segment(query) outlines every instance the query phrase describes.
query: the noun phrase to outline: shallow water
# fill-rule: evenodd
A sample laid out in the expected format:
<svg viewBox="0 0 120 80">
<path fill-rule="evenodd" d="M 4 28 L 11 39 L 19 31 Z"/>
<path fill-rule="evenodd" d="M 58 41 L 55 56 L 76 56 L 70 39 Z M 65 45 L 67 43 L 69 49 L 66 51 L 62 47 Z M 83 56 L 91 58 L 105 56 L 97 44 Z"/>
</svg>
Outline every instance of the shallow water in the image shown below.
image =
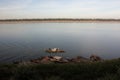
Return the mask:
<svg viewBox="0 0 120 80">
<path fill-rule="evenodd" d="M 91 54 L 95 54 L 105 59 L 109 59 L 118 58 L 120 57 L 120 23 L 16 23 L 18 24 L 11 23 L 13 24 L 0 24 L 0 62 L 10 62 L 14 61 L 27 60 L 37 58 L 42 56 L 51 55 L 44 52 L 45 47 L 46 48 L 59 48 L 64 50 L 68 53 L 58 54 L 52 54 L 55 55 L 59 55 L 65 57 L 70 57 L 81 56 L 86 57 L 88 58 Z"/>
</svg>

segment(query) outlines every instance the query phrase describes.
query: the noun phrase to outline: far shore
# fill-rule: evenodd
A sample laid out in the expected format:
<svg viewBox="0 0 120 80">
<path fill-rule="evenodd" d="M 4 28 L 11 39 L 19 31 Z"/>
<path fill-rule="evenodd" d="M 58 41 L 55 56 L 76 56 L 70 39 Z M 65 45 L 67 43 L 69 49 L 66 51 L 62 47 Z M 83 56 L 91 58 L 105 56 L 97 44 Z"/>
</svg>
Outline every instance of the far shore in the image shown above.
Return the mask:
<svg viewBox="0 0 120 80">
<path fill-rule="evenodd" d="M 107 23 L 119 23 L 120 21 L 119 19 L 13 19 L 11 20 L 0 20 L 0 24 L 4 23 L 2 24 L 7 23 L 100 23 L 98 22 Z"/>
</svg>

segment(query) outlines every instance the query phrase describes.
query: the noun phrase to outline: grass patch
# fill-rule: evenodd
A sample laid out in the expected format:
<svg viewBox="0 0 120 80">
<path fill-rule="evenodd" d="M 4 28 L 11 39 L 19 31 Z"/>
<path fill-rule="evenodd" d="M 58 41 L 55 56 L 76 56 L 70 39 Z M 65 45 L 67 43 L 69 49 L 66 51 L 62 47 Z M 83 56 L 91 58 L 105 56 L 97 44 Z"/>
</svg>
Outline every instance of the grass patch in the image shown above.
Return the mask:
<svg viewBox="0 0 120 80">
<path fill-rule="evenodd" d="M 114 59 L 116 60 L 112 60 L 100 62 L 92 62 L 80 63 L 76 63 L 60 64 L 34 64 L 24 65 L 8 64 L 0 64 L 0 80 L 118 80 L 120 79 L 119 75 L 120 77 L 120 59 Z"/>
</svg>

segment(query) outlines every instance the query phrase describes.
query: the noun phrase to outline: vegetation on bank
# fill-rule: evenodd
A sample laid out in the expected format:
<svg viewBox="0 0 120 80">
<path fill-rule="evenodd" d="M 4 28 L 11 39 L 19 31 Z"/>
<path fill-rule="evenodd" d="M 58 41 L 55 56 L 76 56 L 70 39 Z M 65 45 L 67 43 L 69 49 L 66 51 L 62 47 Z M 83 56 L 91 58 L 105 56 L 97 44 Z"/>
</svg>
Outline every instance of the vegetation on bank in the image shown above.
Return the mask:
<svg viewBox="0 0 120 80">
<path fill-rule="evenodd" d="M 116 59 L 114 60 L 108 60 L 100 62 L 90 62 L 74 63 L 59 64 L 57 63 L 58 64 L 53 63 L 49 64 L 0 64 L 0 80 L 119 80 L 120 78 L 120 59 Z"/>
</svg>

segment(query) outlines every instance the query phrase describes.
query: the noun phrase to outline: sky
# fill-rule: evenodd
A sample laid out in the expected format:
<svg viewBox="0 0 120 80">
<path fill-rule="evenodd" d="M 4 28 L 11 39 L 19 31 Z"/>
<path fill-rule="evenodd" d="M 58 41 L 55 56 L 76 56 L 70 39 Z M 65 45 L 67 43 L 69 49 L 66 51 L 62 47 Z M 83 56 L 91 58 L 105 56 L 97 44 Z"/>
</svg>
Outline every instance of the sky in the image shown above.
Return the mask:
<svg viewBox="0 0 120 80">
<path fill-rule="evenodd" d="M 26 19 L 33 18 L 37 19 L 44 18 L 107 18 L 120 19 L 120 0 L 0 0 L 0 19 Z"/>
</svg>

